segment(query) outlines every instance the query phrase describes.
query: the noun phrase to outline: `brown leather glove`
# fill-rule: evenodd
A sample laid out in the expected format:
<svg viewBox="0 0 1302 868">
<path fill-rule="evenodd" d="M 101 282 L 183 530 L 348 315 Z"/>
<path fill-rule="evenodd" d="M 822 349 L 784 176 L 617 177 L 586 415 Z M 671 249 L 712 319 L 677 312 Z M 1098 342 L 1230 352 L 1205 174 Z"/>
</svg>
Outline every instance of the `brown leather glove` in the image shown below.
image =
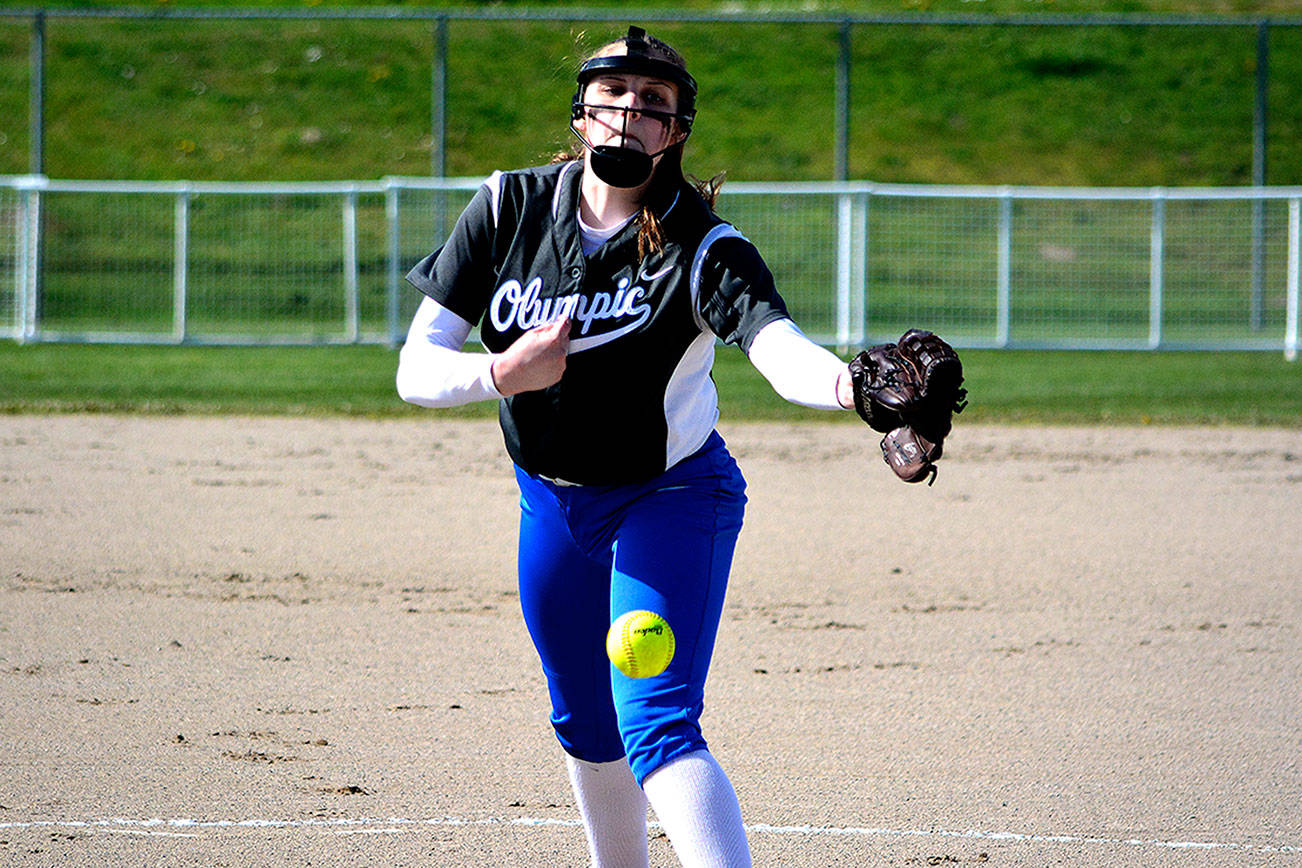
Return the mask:
<svg viewBox="0 0 1302 868">
<path fill-rule="evenodd" d="M 951 430 L 953 415 L 962 411 L 966 405 L 961 361 L 952 346 L 931 332 L 913 329 L 904 334 L 898 343 L 878 345 L 862 351 L 849 364 L 855 395 L 856 411 L 873 429 L 887 433 L 881 442 L 884 460 L 905 482 L 934 481 L 937 472 L 934 463 L 942 456 L 944 440 Z"/>
</svg>

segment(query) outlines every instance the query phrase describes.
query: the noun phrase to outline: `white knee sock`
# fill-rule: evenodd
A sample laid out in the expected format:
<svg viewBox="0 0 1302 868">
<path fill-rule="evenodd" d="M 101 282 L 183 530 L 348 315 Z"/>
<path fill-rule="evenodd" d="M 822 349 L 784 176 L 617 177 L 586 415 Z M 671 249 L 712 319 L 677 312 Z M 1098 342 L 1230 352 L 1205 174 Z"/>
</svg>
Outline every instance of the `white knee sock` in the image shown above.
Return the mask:
<svg viewBox="0 0 1302 868">
<path fill-rule="evenodd" d="M 702 750 L 678 757 L 651 773 L 643 782 L 643 789 L 684 868 L 750 868 L 751 859 L 738 801 L 734 789 L 723 770 L 709 752 Z"/>
<path fill-rule="evenodd" d="M 637 783 L 625 759 L 604 763 L 590 763 L 567 755 L 566 759 L 577 805 L 583 821 L 593 868 L 648 868 L 647 819 L 647 800 Z"/>
</svg>

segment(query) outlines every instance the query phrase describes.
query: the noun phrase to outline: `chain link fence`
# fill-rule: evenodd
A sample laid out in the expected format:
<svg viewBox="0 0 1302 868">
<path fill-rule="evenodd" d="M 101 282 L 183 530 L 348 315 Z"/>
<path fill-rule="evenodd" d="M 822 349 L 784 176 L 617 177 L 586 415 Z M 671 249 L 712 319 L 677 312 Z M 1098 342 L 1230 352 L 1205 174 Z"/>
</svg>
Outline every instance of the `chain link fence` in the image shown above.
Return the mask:
<svg viewBox="0 0 1302 868">
<path fill-rule="evenodd" d="M 1261 349 L 1297 354 L 1300 188 L 1178 189 L 995 188 L 834 183 L 733 183 L 724 187 L 718 210 L 760 247 L 797 321 L 816 341 L 843 349 L 895 336 L 908 327 L 930 327 L 966 347 L 1106 349 Z M 410 266 L 441 243 L 478 185 L 478 179 L 390 178 L 370 183 L 215 183 L 59 181 L 27 176 L 0 179 L 0 333 L 16 340 L 175 343 L 399 343 L 419 296 L 402 279 Z"/>
</svg>

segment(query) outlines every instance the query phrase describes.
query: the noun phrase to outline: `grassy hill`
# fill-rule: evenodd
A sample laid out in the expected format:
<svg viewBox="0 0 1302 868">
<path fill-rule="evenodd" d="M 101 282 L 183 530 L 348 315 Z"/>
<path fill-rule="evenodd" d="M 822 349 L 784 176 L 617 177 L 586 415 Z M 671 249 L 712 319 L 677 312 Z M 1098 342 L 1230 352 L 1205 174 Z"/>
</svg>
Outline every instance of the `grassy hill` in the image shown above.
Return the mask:
<svg viewBox="0 0 1302 868">
<path fill-rule="evenodd" d="M 1297 16 L 1294 0 L 1102 0 L 878 0 L 835 4 L 799 3 L 791 14 L 772 4 L 687 2 L 660 6 L 640 19 L 683 51 L 702 86 L 702 112 L 690 146 L 689 168 L 702 176 L 725 169 L 733 180 L 823 180 L 834 176 L 835 65 L 841 37 L 835 23 L 657 22 L 657 14 L 774 9 L 784 15 L 1042 16 L 1039 26 L 862 24 L 852 27 L 850 177 L 899 182 L 1130 185 L 1234 185 L 1251 183 L 1256 34 L 1250 16 Z M 53 16 L 46 21 L 46 173 L 59 178 L 208 179 L 352 179 L 430 172 L 433 26 L 422 20 L 299 19 L 283 20 L 69 18 Z M 556 21 L 450 20 L 446 173 L 478 176 L 499 167 L 537 163 L 568 142 L 565 120 L 574 67 L 585 50 L 619 32 L 614 22 L 567 20 L 558 6 L 498 3 L 449 5 L 447 11 L 545 9 Z M 1268 180 L 1276 185 L 1302 182 L 1302 27 L 1276 26 L 1270 36 Z M 30 18 L 0 16 L 0 173 L 23 173 L 29 165 L 27 115 Z M 1051 26 L 1055 15 L 1228 15 L 1241 26 Z M 332 12 L 382 6 L 410 12 L 425 4 L 251 1 L 235 5 Z M 134 7 L 166 10 L 209 5 L 172 0 Z M 582 8 L 612 15 L 622 4 L 590 1 Z M 122 4 L 55 2 L 46 8 Z"/>
</svg>

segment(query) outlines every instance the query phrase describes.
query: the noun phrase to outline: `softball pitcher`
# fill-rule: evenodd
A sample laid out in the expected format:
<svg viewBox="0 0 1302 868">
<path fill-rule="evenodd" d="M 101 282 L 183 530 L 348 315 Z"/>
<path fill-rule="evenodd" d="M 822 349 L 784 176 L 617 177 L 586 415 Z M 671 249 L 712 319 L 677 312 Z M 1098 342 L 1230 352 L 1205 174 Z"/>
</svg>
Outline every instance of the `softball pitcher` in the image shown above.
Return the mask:
<svg viewBox="0 0 1302 868">
<path fill-rule="evenodd" d="M 549 687 L 552 724 L 564 752 L 593 863 L 598 866 L 647 866 L 646 809 L 650 803 L 684 866 L 745 866 L 751 861 L 737 796 L 701 733 L 704 687 L 746 499 L 744 480 L 716 429 L 717 395 L 710 373 L 717 339 L 740 347 L 784 399 L 830 410 L 855 406 L 848 364 L 808 340 L 793 322 L 756 247 L 711 210 L 717 185 L 686 182 L 680 161 L 695 118 L 697 85 L 677 51 L 633 26 L 626 35 L 600 49 L 579 69 L 569 124 L 581 147 L 553 165 L 493 174 L 473 197 L 445 244 L 418 264 L 407 277 L 424 295 L 401 354 L 396 383 L 403 400 L 433 408 L 494 399 L 521 493 L 518 575 L 523 614 Z M 661 613 L 671 626 L 678 648 L 667 670 L 653 678 L 628 678 L 610 665 L 603 642 L 612 619 L 635 608 Z M 476 323 L 487 353 L 461 351 Z"/>
</svg>

